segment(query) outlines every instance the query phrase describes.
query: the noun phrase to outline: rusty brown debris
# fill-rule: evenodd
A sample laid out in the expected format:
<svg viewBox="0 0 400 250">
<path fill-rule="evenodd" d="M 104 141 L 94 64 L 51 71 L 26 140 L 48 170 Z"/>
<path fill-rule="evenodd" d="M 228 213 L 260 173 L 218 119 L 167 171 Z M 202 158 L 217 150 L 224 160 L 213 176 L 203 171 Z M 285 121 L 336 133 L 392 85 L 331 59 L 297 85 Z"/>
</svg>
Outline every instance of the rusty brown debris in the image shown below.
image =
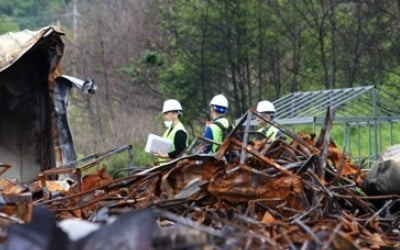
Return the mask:
<svg viewBox="0 0 400 250">
<path fill-rule="evenodd" d="M 38 195 L 29 204 L 45 207 L 54 212 L 59 220 L 74 217 L 92 221 L 101 221 L 104 215 L 120 214 L 128 211 L 150 208 L 156 213 L 161 231 L 153 240 L 153 248 L 164 249 L 169 243 L 172 250 L 179 243 L 179 248 L 216 249 L 358 249 L 400 248 L 399 195 L 366 197 L 360 188 L 364 173 L 342 153 L 330 138 L 333 116 L 333 110 L 328 110 L 325 125 L 319 138 L 315 140 L 315 135 L 303 133 L 294 135 L 271 121 L 265 121 L 281 129 L 287 137 L 273 142 L 267 139 L 254 140 L 246 128 L 251 116 L 259 116 L 254 112 L 248 111 L 230 135 L 224 140 L 215 156 L 197 154 L 183 157 L 163 165 L 130 174 L 125 177 L 112 179 L 103 168 L 85 176 L 79 167 L 69 171 L 78 181 L 67 190 L 61 190 L 55 185 L 51 186 L 48 175 L 65 171 L 60 169 L 46 171 L 40 174 L 41 181 L 30 187 L 37 194 L 46 189 L 48 194 L 60 191 L 58 196 Z M 20 210 L 29 213 L 29 208 L 19 189 L 0 181 L 3 196 L 11 192 L 14 198 L 7 196 L 6 202 L 16 205 L 12 208 L 2 207 L 0 218 L 5 213 L 24 220 L 30 219 L 20 214 Z M 378 208 L 372 204 L 377 200 L 384 201 L 384 205 Z"/>
</svg>

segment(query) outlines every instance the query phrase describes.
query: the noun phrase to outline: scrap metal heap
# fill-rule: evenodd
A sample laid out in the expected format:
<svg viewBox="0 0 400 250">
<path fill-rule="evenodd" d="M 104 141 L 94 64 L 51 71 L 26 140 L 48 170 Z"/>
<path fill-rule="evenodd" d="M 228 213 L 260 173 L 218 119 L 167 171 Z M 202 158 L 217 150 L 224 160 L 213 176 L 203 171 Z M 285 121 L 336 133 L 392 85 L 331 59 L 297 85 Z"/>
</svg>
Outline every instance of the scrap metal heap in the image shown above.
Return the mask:
<svg viewBox="0 0 400 250">
<path fill-rule="evenodd" d="M 370 249 L 384 247 L 400 247 L 399 196 L 365 196 L 360 188 L 364 173 L 341 152 L 330 138 L 333 116 L 333 111 L 328 109 L 325 125 L 318 139 L 308 134 L 293 134 L 268 119 L 264 121 L 281 129 L 287 138 L 271 142 L 267 139 L 255 140 L 260 134 L 250 132 L 250 121 L 255 116 L 261 117 L 256 112 L 248 111 L 220 147 L 214 156 L 197 154 L 183 157 L 165 164 L 132 172 L 129 176 L 116 179 L 111 178 L 104 168 L 86 175 L 87 170 L 99 164 L 103 157 L 121 150 L 107 152 L 76 168 L 57 168 L 44 171 L 39 175 L 40 181 L 30 184 L 29 189 L 33 202 L 24 203 L 8 210 L 3 205 L 1 219 L 12 224 L 30 220 L 31 205 L 44 207 L 54 212 L 59 221 L 74 217 L 97 223 L 105 222 L 113 215 L 125 214 L 129 211 L 151 211 L 155 216 L 159 230 L 155 230 L 149 244 L 154 249 L 202 248 L 231 249 Z M 66 173 L 72 174 L 77 182 L 68 189 L 61 186 L 61 181 L 50 181 L 50 176 Z M 140 225 L 134 223 L 125 227 L 139 228 L 154 222 L 141 220 Z M 5 195 L 6 186 L 0 183 L 3 188 L 3 203 L 12 203 Z M 383 204 L 377 209 L 370 202 L 376 200 Z M 24 193 L 14 188 L 12 194 L 19 197 Z"/>
</svg>

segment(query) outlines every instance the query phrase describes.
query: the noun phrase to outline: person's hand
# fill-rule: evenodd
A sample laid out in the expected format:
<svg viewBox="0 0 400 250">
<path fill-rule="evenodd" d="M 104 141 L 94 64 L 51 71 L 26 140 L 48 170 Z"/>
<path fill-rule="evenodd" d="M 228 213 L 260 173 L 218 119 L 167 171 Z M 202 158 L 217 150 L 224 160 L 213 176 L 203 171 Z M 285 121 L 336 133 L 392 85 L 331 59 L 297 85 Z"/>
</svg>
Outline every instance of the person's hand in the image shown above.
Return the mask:
<svg viewBox="0 0 400 250">
<path fill-rule="evenodd" d="M 155 153 L 154 156 L 161 158 L 169 158 L 169 155 L 168 154 L 164 154 L 159 151 L 160 152 Z"/>
</svg>

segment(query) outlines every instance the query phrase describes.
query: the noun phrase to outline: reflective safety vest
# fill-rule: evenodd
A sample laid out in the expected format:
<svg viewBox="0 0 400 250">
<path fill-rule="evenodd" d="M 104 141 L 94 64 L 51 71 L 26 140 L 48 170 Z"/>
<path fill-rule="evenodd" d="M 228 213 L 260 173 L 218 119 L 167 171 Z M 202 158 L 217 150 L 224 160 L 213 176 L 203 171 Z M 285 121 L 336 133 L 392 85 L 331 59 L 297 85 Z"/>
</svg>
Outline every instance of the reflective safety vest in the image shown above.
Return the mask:
<svg viewBox="0 0 400 250">
<path fill-rule="evenodd" d="M 213 137 L 213 141 L 220 143 L 222 143 L 223 139 L 224 139 L 223 136 L 224 131 L 216 124 L 214 123 L 219 123 L 225 129 L 229 129 L 230 125 L 230 124 L 227 118 L 223 117 L 220 117 L 215 120 L 209 126 L 211 129 Z M 220 145 L 214 144 L 213 143 L 211 150 L 211 152 L 215 153 L 218 150 L 219 146 Z"/>
<path fill-rule="evenodd" d="M 175 150 L 174 140 L 176 132 L 180 130 L 183 130 L 186 134 L 186 141 L 185 146 L 187 147 L 189 143 L 188 133 L 187 132 L 184 127 L 182 123 L 178 123 L 175 127 L 171 128 L 173 129 L 169 128 L 165 131 L 162 137 L 172 142 L 172 147 L 171 152 Z M 164 161 L 166 160 L 164 159 L 163 159 Z"/>
<path fill-rule="evenodd" d="M 277 136 L 280 130 L 277 128 L 273 126 L 267 126 L 269 127 L 264 128 L 266 127 L 261 128 L 258 130 L 257 131 L 257 132 L 261 132 L 262 133 L 268 138 L 270 139 L 268 140 L 272 140 L 272 141 L 277 139 Z"/>
</svg>

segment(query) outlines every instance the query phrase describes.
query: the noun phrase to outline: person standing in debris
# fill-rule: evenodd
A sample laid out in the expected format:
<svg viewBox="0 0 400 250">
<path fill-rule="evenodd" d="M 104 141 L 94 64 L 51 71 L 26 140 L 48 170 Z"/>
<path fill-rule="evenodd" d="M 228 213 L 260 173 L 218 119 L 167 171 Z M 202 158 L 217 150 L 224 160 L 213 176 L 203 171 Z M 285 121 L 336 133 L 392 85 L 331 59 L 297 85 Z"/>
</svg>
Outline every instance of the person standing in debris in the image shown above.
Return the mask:
<svg viewBox="0 0 400 250">
<path fill-rule="evenodd" d="M 188 134 L 183 125 L 180 119 L 183 110 L 180 102 L 174 99 L 169 99 L 164 102 L 162 112 L 164 123 L 166 130 L 162 137 L 172 142 L 173 144 L 172 149 L 169 153 L 165 154 L 158 152 L 155 156 L 159 157 L 161 161 L 166 161 L 178 157 L 184 150 L 188 145 Z"/>
<path fill-rule="evenodd" d="M 262 133 L 271 141 L 273 141 L 277 139 L 277 138 L 284 137 L 282 132 L 277 128 L 267 123 L 261 119 L 257 117 L 257 121 L 259 122 L 260 127 L 257 131 Z M 274 107 L 273 103 L 267 100 L 263 100 L 263 101 L 258 102 L 256 110 L 262 117 L 268 120 L 273 120 L 273 117 L 276 111 L 275 107 Z"/>
<path fill-rule="evenodd" d="M 204 132 L 204 137 L 218 143 L 222 142 L 227 131 L 231 130 L 231 124 L 225 116 L 227 112 L 228 108 L 228 100 L 224 95 L 220 94 L 213 97 L 210 102 L 210 116 L 212 120 L 206 124 Z M 214 144 L 210 145 L 203 146 L 203 153 L 211 153 L 209 152 L 215 153 L 220 145 Z"/>
</svg>

